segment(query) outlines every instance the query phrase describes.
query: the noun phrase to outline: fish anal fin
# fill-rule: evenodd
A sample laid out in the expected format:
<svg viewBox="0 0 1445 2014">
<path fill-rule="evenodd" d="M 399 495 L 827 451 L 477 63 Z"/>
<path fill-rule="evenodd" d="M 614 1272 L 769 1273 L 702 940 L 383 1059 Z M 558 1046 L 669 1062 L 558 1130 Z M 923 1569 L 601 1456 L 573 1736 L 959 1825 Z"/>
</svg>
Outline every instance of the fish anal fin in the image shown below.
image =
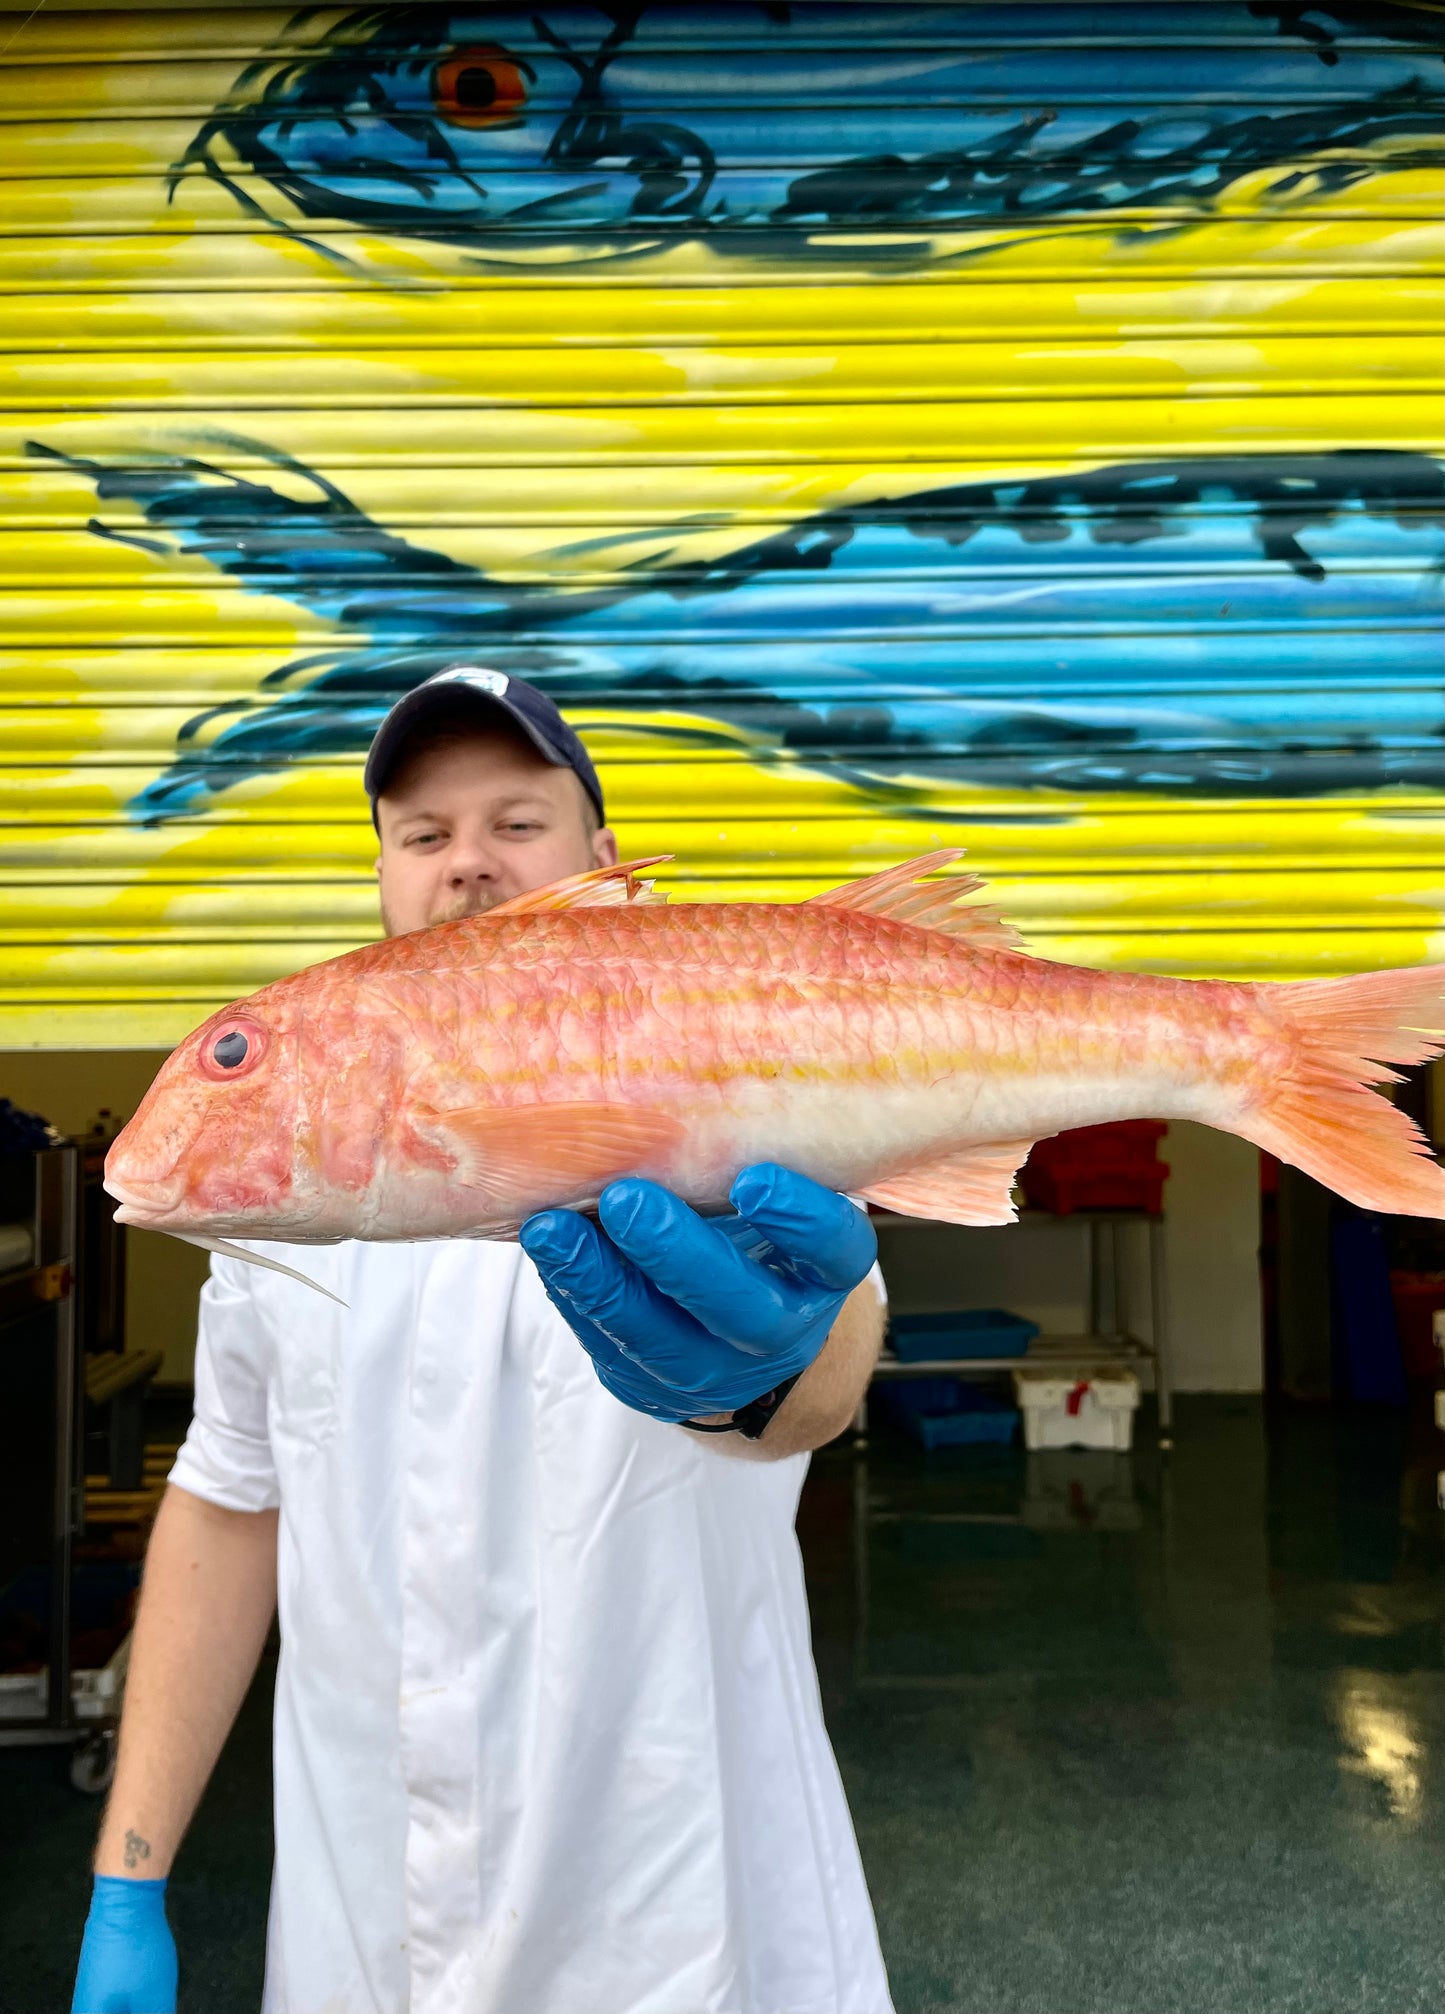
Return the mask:
<svg viewBox="0 0 1445 2014">
<path fill-rule="evenodd" d="M 866 1202 L 901 1214 L 963 1225 L 981 1226 L 1014 1223 L 1018 1214 L 1010 1194 L 1018 1171 L 1035 1143 L 1031 1139 L 981 1143 L 915 1166 L 857 1191 Z"/>
<path fill-rule="evenodd" d="M 639 878 L 643 870 L 667 862 L 673 856 L 655 856 L 598 868 L 545 885 L 513 898 L 484 913 L 487 920 L 586 907 L 665 904 L 667 897 L 648 880 Z"/>
<path fill-rule="evenodd" d="M 489 1106 L 445 1111 L 433 1109 L 415 1114 L 419 1130 L 455 1157 L 457 1180 L 481 1192 L 491 1209 L 505 1207 L 523 1216 L 533 1210 L 596 1195 L 607 1182 L 661 1158 L 681 1141 L 685 1130 L 681 1120 L 657 1109 L 601 1102 L 560 1102 L 525 1106 Z"/>
<path fill-rule="evenodd" d="M 1021 936 L 993 907 L 962 904 L 962 898 L 978 892 L 985 884 L 974 874 L 955 875 L 946 881 L 926 883 L 921 878 L 962 859 L 962 849 L 942 849 L 807 899 L 809 905 L 865 912 L 967 940 L 979 949 L 1018 951 L 1023 948 Z"/>
</svg>

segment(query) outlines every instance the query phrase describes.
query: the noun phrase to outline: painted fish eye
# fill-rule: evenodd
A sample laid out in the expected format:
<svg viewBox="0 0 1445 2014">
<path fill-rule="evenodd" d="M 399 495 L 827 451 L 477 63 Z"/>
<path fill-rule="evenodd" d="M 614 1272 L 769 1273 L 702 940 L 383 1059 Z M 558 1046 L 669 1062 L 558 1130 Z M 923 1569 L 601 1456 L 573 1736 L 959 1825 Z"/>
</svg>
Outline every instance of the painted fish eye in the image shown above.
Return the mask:
<svg viewBox="0 0 1445 2014">
<path fill-rule="evenodd" d="M 447 122 L 465 127 L 481 127 L 514 122 L 526 104 L 528 84 L 536 80 L 531 67 L 495 45 L 478 45 L 458 52 L 435 65 L 432 80 L 433 103 L 436 113 Z"/>
<path fill-rule="evenodd" d="M 228 1018 L 207 1037 L 200 1051 L 199 1062 L 203 1074 L 214 1080 L 232 1080 L 249 1074 L 259 1063 L 267 1046 L 267 1032 L 259 1022 L 246 1015 Z"/>
</svg>

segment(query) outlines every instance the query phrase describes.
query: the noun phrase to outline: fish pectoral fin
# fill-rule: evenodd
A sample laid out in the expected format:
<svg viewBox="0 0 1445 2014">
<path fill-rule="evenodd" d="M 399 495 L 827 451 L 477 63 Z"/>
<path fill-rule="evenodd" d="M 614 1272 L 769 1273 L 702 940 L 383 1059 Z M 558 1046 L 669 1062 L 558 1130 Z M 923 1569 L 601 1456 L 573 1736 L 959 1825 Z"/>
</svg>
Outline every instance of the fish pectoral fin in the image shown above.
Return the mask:
<svg viewBox="0 0 1445 2014">
<path fill-rule="evenodd" d="M 506 1205 L 523 1214 L 595 1195 L 610 1181 L 658 1159 L 681 1141 L 685 1129 L 680 1119 L 656 1109 L 601 1102 L 560 1102 L 525 1106 L 430 1110 L 416 1115 L 420 1130 L 456 1157 L 458 1180 L 487 1197 L 489 1209 Z"/>
<path fill-rule="evenodd" d="M 521 894 L 485 912 L 486 920 L 585 907 L 632 905 L 659 905 L 667 902 L 666 894 L 656 891 L 652 882 L 638 877 L 644 869 L 664 863 L 674 856 L 654 856 L 587 871 Z"/>
<path fill-rule="evenodd" d="M 1016 1175 L 1035 1142 L 1015 1140 L 983 1143 L 919 1165 L 858 1191 L 868 1203 L 906 1215 L 972 1226 L 1014 1223 L 1018 1213 L 1010 1195 Z"/>
<path fill-rule="evenodd" d="M 994 908 L 981 905 L 961 906 L 961 898 L 979 891 L 985 884 L 971 873 L 940 882 L 922 883 L 922 876 L 951 865 L 962 857 L 962 849 L 951 848 L 924 855 L 879 873 L 805 899 L 808 905 L 860 911 L 967 940 L 981 950 L 1023 950 L 1021 935 Z"/>
</svg>

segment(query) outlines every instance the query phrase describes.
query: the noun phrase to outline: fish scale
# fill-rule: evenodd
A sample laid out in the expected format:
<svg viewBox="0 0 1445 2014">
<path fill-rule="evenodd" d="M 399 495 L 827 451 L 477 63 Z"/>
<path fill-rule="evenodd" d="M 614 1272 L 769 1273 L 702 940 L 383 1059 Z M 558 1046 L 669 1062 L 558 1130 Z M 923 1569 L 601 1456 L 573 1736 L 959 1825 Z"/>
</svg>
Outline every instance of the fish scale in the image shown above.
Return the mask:
<svg viewBox="0 0 1445 2014">
<path fill-rule="evenodd" d="M 888 1208 L 965 1224 L 1011 1222 L 1013 1179 L 1035 1141 L 1067 1128 L 1129 1118 L 1193 1118 L 1235 1133 L 1305 1169 L 1363 1207 L 1445 1216 L 1445 1177 L 1413 1123 L 1371 1088 L 1442 1048 L 1442 974 L 1438 967 L 1272 986 L 1101 972 L 1031 958 L 967 877 L 924 879 L 960 856 L 948 849 L 797 904 L 699 904 L 667 908 L 635 863 L 590 871 L 475 916 L 376 944 L 282 980 L 213 1017 L 174 1053 L 108 1155 L 106 1179 L 124 1220 L 203 1241 L 511 1236 L 536 1209 L 593 1206 L 606 1183 L 628 1173 L 655 1178 L 700 1208 L 720 1209 L 741 1166 L 771 1159 Z"/>
</svg>

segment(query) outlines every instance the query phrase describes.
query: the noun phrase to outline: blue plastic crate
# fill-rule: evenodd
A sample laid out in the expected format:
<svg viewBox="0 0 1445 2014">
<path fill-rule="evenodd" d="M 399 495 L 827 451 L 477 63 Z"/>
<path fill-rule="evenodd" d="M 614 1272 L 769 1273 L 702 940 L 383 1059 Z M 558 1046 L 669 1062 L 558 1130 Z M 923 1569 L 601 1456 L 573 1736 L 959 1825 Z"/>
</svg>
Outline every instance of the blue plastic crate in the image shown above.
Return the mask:
<svg viewBox="0 0 1445 2014">
<path fill-rule="evenodd" d="M 1007 1444 L 1013 1440 L 1021 1422 L 1017 1406 L 987 1390 L 963 1380 L 944 1377 L 925 1377 L 884 1383 L 872 1394 L 909 1434 L 927 1449 L 979 1443 Z"/>
<path fill-rule="evenodd" d="M 896 1316 L 890 1320 L 890 1337 L 894 1353 L 900 1362 L 1024 1356 L 1030 1341 L 1040 1332 L 1036 1323 L 998 1308 L 928 1314 Z"/>
</svg>

